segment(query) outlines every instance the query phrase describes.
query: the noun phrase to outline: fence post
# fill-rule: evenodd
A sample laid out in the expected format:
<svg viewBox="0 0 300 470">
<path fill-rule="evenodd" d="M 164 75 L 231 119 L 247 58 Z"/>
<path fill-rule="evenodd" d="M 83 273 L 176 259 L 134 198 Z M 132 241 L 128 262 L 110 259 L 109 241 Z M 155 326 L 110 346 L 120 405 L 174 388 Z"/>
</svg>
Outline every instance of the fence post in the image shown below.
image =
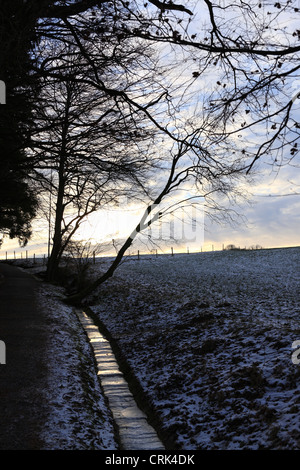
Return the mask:
<svg viewBox="0 0 300 470">
<path fill-rule="evenodd" d="M 140 258 L 140 253 L 138 249 L 138 261 Z"/>
<path fill-rule="evenodd" d="M 93 251 L 93 264 L 95 264 L 95 251 Z"/>
<path fill-rule="evenodd" d="M 174 255 L 173 251 L 173 247 L 171 247 L 171 251 L 172 257 Z"/>
</svg>

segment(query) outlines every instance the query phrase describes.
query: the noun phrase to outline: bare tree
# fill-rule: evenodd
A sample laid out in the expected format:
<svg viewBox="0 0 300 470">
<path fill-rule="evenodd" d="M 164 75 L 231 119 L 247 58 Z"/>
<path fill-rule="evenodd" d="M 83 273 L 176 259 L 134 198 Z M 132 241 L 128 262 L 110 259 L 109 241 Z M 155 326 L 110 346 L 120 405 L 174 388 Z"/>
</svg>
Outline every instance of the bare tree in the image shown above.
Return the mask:
<svg viewBox="0 0 300 470">
<path fill-rule="evenodd" d="M 42 88 L 39 104 L 36 109 L 35 118 L 36 130 L 30 142 L 30 150 L 33 169 L 31 176 L 35 181 L 38 188 L 51 194 L 55 207 L 54 213 L 53 242 L 47 270 L 48 280 L 54 280 L 62 254 L 82 222 L 91 213 L 106 205 L 115 203 L 120 197 L 125 195 L 130 199 L 139 197 L 144 190 L 144 182 L 150 168 L 155 168 L 157 160 L 149 148 L 152 140 L 152 131 L 143 125 L 143 120 L 136 115 L 134 120 L 129 112 L 119 107 L 113 98 L 100 90 L 96 90 L 81 81 L 76 81 L 75 76 L 85 73 L 75 52 L 68 47 L 58 49 L 54 44 L 52 65 L 61 72 L 59 79 L 45 75 L 41 83 Z M 108 60 L 103 59 L 102 67 L 112 67 Z"/>
<path fill-rule="evenodd" d="M 55 18 L 69 25 L 77 36 L 77 42 L 84 56 L 86 52 L 80 45 L 80 34 L 101 35 L 107 38 L 141 40 L 145 43 L 163 47 L 165 55 L 181 54 L 173 63 L 174 69 L 179 71 L 179 62 L 184 62 L 194 82 L 194 89 L 203 94 L 203 79 L 207 79 L 212 85 L 209 108 L 211 119 L 210 131 L 218 139 L 220 135 L 226 136 L 228 149 L 248 155 L 248 173 L 265 154 L 273 164 L 279 166 L 289 163 L 297 165 L 299 129 L 298 107 L 299 103 L 299 31 L 296 20 L 300 13 L 298 0 L 257 2 L 231 2 L 204 0 L 193 2 L 163 2 L 152 0 L 146 3 L 138 0 L 108 2 L 104 0 L 98 1 L 77 1 L 71 5 L 55 5 L 43 10 L 45 18 Z M 117 90 L 125 99 L 126 90 Z M 70 18 L 76 13 L 78 22 Z M 117 93 L 116 89 L 110 89 L 106 92 Z M 134 99 L 130 104 L 140 106 Z"/>
<path fill-rule="evenodd" d="M 92 17 L 82 14 L 70 19 L 64 17 L 53 25 L 47 21 L 44 25 L 44 36 L 53 44 L 69 42 L 69 50 L 57 53 L 57 49 L 38 62 L 36 72 L 43 78 L 58 86 L 64 86 L 65 91 L 55 92 L 55 102 L 60 108 L 50 115 L 53 122 L 62 122 L 58 153 L 59 158 L 56 212 L 56 223 L 52 254 L 55 261 L 54 273 L 64 248 L 62 239 L 69 240 L 74 233 L 67 223 L 62 231 L 62 215 L 65 209 L 66 193 L 69 183 L 65 175 L 65 167 L 72 168 L 69 162 L 76 147 L 70 147 L 68 133 L 73 124 L 70 119 L 73 102 L 70 96 L 70 90 L 87 89 L 89 98 L 94 93 L 92 116 L 97 116 L 97 124 L 90 127 L 84 165 L 95 164 L 93 143 L 99 144 L 104 136 L 101 152 L 111 155 L 110 150 L 116 138 L 121 151 L 119 155 L 121 173 L 114 173 L 109 159 L 103 166 L 103 160 L 96 159 L 95 173 L 103 184 L 104 204 L 110 202 L 108 197 L 110 185 L 116 181 L 112 175 L 117 174 L 118 178 L 113 195 L 122 192 L 122 177 L 130 175 L 131 181 L 144 190 L 147 216 L 164 200 L 167 208 L 162 214 L 191 202 L 195 198 L 183 197 L 176 203 L 167 201 L 178 189 L 182 190 L 187 185 L 189 189 L 193 186 L 201 197 L 205 197 L 207 205 L 220 212 L 223 208 L 217 204 L 215 196 L 235 194 L 235 182 L 247 167 L 245 156 L 228 155 L 223 159 L 225 151 L 231 150 L 223 133 L 217 134 L 211 132 L 215 122 L 203 103 L 200 115 L 193 115 L 195 107 L 180 118 L 180 110 L 185 107 L 189 90 L 194 81 L 194 77 L 189 76 L 186 81 L 181 77 L 168 76 L 174 65 L 167 61 L 160 62 L 156 57 L 147 55 L 149 45 L 124 31 L 120 37 L 116 32 L 122 30 L 123 17 L 119 15 L 112 19 L 112 24 L 103 23 L 103 12 L 93 12 Z M 158 219 L 154 217 L 147 221 L 144 216 L 134 233 L 125 242 L 108 272 L 101 279 L 100 283 L 110 277 L 137 235 Z M 148 168 L 158 169 L 155 181 L 145 185 L 137 176 L 139 171 L 142 176 Z M 138 152 L 132 172 L 125 171 L 124 163 L 132 153 L 132 145 L 138 145 Z M 72 180 L 71 187 L 83 187 L 83 198 L 88 194 L 86 179 L 80 185 Z M 42 162 L 41 170 L 48 170 L 50 166 L 44 165 L 45 158 L 38 158 L 37 162 Z M 76 166 L 82 159 L 82 151 L 76 150 Z M 126 124 L 125 133 L 116 123 Z M 50 257 L 48 278 L 52 279 Z M 74 205 L 75 197 L 69 195 L 69 202 Z M 60 95 L 64 98 L 63 112 L 61 109 Z M 141 143 L 147 141 L 146 150 L 141 147 Z M 44 141 L 38 136 L 37 147 Z M 50 139 L 50 150 L 53 149 L 53 139 Z M 77 214 L 76 219 L 80 224 L 81 219 Z M 81 136 L 77 129 L 76 137 Z M 109 173 L 109 179 L 103 180 Z M 42 151 L 46 150 L 43 142 Z M 80 127 L 76 120 L 76 128 Z"/>
<path fill-rule="evenodd" d="M 240 140 L 239 151 L 249 153 L 249 171 L 264 154 L 270 155 L 275 164 L 280 165 L 291 161 L 295 164 L 298 152 L 299 120 L 295 113 L 297 105 L 299 69 L 299 33 L 297 22 L 299 7 L 297 0 L 290 0 L 282 2 L 269 1 L 231 2 L 204 0 L 178 3 L 150 0 L 146 3 L 139 0 L 124 1 L 118 0 L 79 0 L 72 2 L 45 0 L 39 2 L 28 0 L 22 7 L 24 17 L 31 16 L 30 24 L 36 25 L 35 38 L 55 37 L 62 24 L 76 25 L 78 47 L 81 35 L 92 38 L 98 37 L 107 44 L 112 38 L 120 43 L 129 38 L 141 40 L 145 43 L 165 46 L 168 51 L 184 51 L 183 59 L 195 81 L 199 83 L 199 93 L 203 91 L 201 78 L 206 71 L 216 86 L 212 95 L 210 112 L 215 116 L 214 125 L 218 134 L 225 133 L 230 141 Z M 115 87 L 106 87 L 111 94 L 116 94 Z"/>
<path fill-rule="evenodd" d="M 252 171 L 255 163 L 264 155 L 270 155 L 275 163 L 280 165 L 287 161 L 296 161 L 299 126 L 295 112 L 298 93 L 291 94 L 292 85 L 298 74 L 299 35 L 293 20 L 286 26 L 279 23 L 298 13 L 296 2 L 260 4 L 255 2 L 225 3 L 204 0 L 189 7 L 175 3 L 152 0 L 146 4 L 136 0 L 129 2 L 116 1 L 112 2 L 82 0 L 67 5 L 63 2 L 49 2 L 40 14 L 39 37 L 71 42 L 81 60 L 82 72 L 67 76 L 67 81 L 79 83 L 101 94 L 112 101 L 115 109 L 134 120 L 141 118 L 143 122 L 142 129 L 156 129 L 155 145 L 163 138 L 163 168 L 164 182 L 157 187 L 151 186 L 148 191 L 149 205 L 145 213 L 148 218 L 152 207 L 160 203 L 176 189 L 187 183 L 196 185 L 199 192 L 215 209 L 220 210 L 215 198 L 217 194 L 229 195 L 234 187 L 233 181 L 246 172 Z M 134 81 L 130 52 L 132 43 L 141 50 L 154 45 L 164 58 L 165 70 L 159 75 L 158 61 L 153 68 L 144 68 L 143 80 L 147 77 L 147 87 L 143 89 L 139 86 L 140 80 Z M 47 57 L 35 69 L 37 75 L 59 81 L 64 77 L 63 68 Z M 129 237 L 119 252 L 113 264 L 99 284 L 112 274 L 135 237 Z M 111 66 L 102 73 L 103 54 L 99 54 L 99 41 L 106 45 Z M 134 233 L 140 233 L 146 219 L 142 218 Z M 122 68 L 116 67 L 117 58 L 121 59 Z M 71 60 L 69 56 L 64 56 L 65 65 Z M 198 95 L 198 104 L 190 103 Z M 120 76 L 115 70 L 121 70 L 124 75 Z M 110 79 L 115 75 L 115 83 Z"/>
<path fill-rule="evenodd" d="M 123 24 L 124 29 L 149 41 L 161 43 L 175 51 L 184 48 L 186 64 L 190 64 L 191 73 L 199 84 L 199 93 L 203 92 L 203 76 L 208 76 L 213 85 L 208 107 L 211 114 L 211 131 L 217 137 L 224 136 L 234 151 L 241 152 L 249 156 L 248 173 L 264 155 L 268 157 L 268 162 L 280 166 L 290 163 L 297 167 L 299 128 L 299 73 L 300 35 L 297 22 L 300 13 L 299 2 L 291 0 L 280 2 L 271 1 L 261 2 L 231 2 L 204 0 L 195 3 L 188 12 L 187 4 L 177 7 L 171 2 L 149 2 L 157 7 L 158 12 L 148 6 L 149 15 L 140 24 L 140 29 L 132 26 L 145 7 L 136 2 L 128 4 L 128 10 L 132 15 L 132 24 Z M 140 13 L 132 14 L 137 9 Z"/>
<path fill-rule="evenodd" d="M 176 143 L 173 150 L 171 162 L 167 172 L 164 176 L 164 182 L 163 186 L 157 189 L 156 197 L 147 206 L 135 228 L 120 248 L 115 258 L 105 273 L 89 285 L 75 294 L 70 296 L 66 300 L 67 303 L 76 304 L 81 302 L 85 297 L 110 278 L 120 264 L 124 255 L 138 236 L 161 218 L 165 212 L 174 211 L 182 207 L 185 203 L 196 204 L 199 199 L 199 194 L 208 201 L 212 200 L 211 209 L 222 210 L 224 209 L 216 205 L 216 198 L 218 194 L 228 194 L 235 193 L 236 189 L 235 184 L 235 179 L 240 179 L 242 161 L 237 164 L 236 160 L 230 165 L 227 161 L 226 170 L 223 164 L 215 160 L 208 151 L 195 152 L 195 148 L 191 150 L 190 143 Z M 182 190 L 186 184 L 189 189 L 195 187 L 197 191 L 196 195 L 181 198 L 174 203 L 174 195 L 177 190 Z"/>
</svg>

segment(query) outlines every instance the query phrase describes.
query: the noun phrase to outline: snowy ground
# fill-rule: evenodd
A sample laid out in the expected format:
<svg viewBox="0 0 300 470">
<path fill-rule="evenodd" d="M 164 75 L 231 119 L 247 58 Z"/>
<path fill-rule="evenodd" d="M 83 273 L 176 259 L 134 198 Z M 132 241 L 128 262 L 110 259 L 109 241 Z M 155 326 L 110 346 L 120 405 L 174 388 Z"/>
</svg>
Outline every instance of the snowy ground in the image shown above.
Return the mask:
<svg viewBox="0 0 300 470">
<path fill-rule="evenodd" d="M 270 250 L 217 252 L 169 256 L 130 258 L 118 268 L 114 276 L 89 299 L 92 310 L 99 316 L 117 342 L 143 388 L 150 402 L 163 421 L 166 432 L 175 437 L 177 449 L 300 449 L 300 365 L 292 361 L 292 343 L 300 339 L 299 312 L 300 248 Z M 61 290 L 41 284 L 40 302 L 50 309 L 51 323 L 54 328 L 51 344 L 52 352 L 52 384 L 50 376 L 49 399 L 53 405 L 47 436 L 50 448 L 90 448 L 115 449 L 111 419 L 94 374 L 89 348 L 70 307 L 60 304 Z M 92 277 L 106 268 L 108 259 L 91 266 Z"/>
<path fill-rule="evenodd" d="M 300 449 L 300 364 L 292 362 L 292 343 L 300 339 L 299 312 L 300 248 L 267 250 L 218 252 L 154 257 L 144 257 L 139 260 L 128 259 L 118 270 L 113 278 L 90 299 L 92 309 L 106 325 L 118 343 L 153 405 L 163 420 L 165 429 L 175 437 L 179 449 Z M 101 271 L 105 266 L 100 263 L 92 267 L 94 271 Z"/>
<path fill-rule="evenodd" d="M 48 331 L 47 354 L 48 361 L 47 368 L 48 381 L 46 390 L 42 390 L 42 396 L 46 399 L 49 411 L 48 420 L 41 438 L 44 443 L 43 450 L 112 450 L 119 449 L 115 437 L 111 413 L 106 404 L 96 373 L 94 358 L 89 344 L 77 317 L 72 308 L 62 303 L 63 289 L 41 283 L 39 288 L 37 301 L 46 314 Z"/>
</svg>

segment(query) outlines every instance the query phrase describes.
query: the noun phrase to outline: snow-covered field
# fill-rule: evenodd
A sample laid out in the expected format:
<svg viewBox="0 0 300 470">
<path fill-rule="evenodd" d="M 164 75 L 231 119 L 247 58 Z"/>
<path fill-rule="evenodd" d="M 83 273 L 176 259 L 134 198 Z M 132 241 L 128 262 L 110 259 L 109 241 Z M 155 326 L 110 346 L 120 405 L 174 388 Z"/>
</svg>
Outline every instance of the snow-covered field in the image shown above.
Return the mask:
<svg viewBox="0 0 300 470">
<path fill-rule="evenodd" d="M 300 401 L 300 347 L 292 348 L 293 342 L 300 340 L 299 314 L 300 310 L 300 247 L 252 251 L 232 251 L 166 256 L 144 256 L 139 260 L 128 257 L 112 278 L 88 299 L 93 312 L 100 318 L 114 338 L 145 392 L 149 402 L 160 417 L 165 433 L 174 437 L 177 450 L 216 449 L 300 449 L 300 427 L 299 423 Z M 47 313 L 49 332 L 48 390 L 49 419 L 43 435 L 46 449 L 89 449 L 110 450 L 119 449 L 114 435 L 112 419 L 97 379 L 90 346 L 72 308 L 62 303 L 64 290 L 41 282 L 38 300 Z M 103 259 L 90 266 L 90 277 L 96 276 L 108 266 L 110 259 Z M 34 264 L 31 269 L 34 273 L 42 268 Z"/>
<path fill-rule="evenodd" d="M 300 364 L 291 357 L 300 358 L 292 347 L 292 342 L 300 340 L 300 327 L 299 323 L 300 247 L 251 251 L 230 251 L 168 256 L 143 256 L 140 260 L 129 258 L 119 267 L 114 276 L 89 299 L 92 310 L 99 316 L 117 342 L 154 408 L 161 418 L 166 432 L 173 435 L 178 449 L 300 449 Z M 93 275 L 106 268 L 107 260 L 92 266 Z"/>
</svg>

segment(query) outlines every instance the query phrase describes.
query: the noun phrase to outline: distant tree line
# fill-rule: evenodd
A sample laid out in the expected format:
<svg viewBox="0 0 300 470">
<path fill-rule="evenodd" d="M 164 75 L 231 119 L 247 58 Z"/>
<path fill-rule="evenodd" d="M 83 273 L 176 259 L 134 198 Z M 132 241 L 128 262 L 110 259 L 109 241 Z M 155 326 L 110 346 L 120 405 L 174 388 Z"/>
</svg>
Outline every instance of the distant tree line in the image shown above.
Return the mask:
<svg viewBox="0 0 300 470">
<path fill-rule="evenodd" d="M 237 246 L 233 244 L 229 244 L 223 249 L 227 251 L 242 250 L 247 250 L 247 249 L 248 248 L 244 248 L 238 247 Z M 260 249 L 262 249 L 262 246 L 258 244 L 254 245 L 251 245 L 248 249 L 248 250 L 255 250 Z"/>
</svg>

